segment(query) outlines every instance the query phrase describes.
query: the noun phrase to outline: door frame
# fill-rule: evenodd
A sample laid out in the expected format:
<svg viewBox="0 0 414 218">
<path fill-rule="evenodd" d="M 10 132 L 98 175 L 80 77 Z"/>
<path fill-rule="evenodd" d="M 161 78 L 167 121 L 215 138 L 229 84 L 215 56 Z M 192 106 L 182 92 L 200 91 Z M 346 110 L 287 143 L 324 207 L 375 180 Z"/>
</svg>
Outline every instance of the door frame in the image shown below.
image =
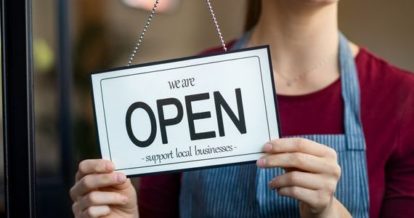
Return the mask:
<svg viewBox="0 0 414 218">
<path fill-rule="evenodd" d="M 32 4 L 31 0 L 1 0 L 1 36 L 2 67 L 3 113 L 4 151 L 5 207 L 7 217 L 26 217 L 30 218 L 35 217 L 36 211 L 35 203 L 36 187 L 35 149 L 34 136 L 34 106 L 33 99 L 34 91 L 33 87 L 32 38 Z"/>
</svg>

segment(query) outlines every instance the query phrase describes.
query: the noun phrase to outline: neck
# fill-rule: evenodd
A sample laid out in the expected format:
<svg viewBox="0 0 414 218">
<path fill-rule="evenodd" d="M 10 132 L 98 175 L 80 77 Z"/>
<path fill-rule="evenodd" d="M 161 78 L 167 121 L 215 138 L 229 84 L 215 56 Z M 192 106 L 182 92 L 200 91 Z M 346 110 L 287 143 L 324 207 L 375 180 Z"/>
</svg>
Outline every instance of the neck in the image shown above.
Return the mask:
<svg viewBox="0 0 414 218">
<path fill-rule="evenodd" d="M 339 77 L 338 62 L 337 64 L 338 44 L 337 3 L 333 3 L 322 5 L 315 3 L 303 3 L 303 1 L 289 0 L 264 0 L 262 6 L 262 14 L 258 23 L 253 32 L 249 42 L 249 46 L 264 44 L 270 45 L 274 70 L 282 74 L 285 78 L 278 78 L 276 73 L 276 81 L 282 81 L 287 78 L 293 78 L 304 75 L 300 74 L 310 73 L 304 79 L 298 82 L 297 88 L 292 91 L 292 87 L 284 89 L 282 84 L 277 84 L 280 92 L 291 94 L 301 94 L 322 88 L 335 80 Z M 317 71 L 318 76 L 312 78 L 311 74 L 316 74 L 310 70 Z"/>
</svg>

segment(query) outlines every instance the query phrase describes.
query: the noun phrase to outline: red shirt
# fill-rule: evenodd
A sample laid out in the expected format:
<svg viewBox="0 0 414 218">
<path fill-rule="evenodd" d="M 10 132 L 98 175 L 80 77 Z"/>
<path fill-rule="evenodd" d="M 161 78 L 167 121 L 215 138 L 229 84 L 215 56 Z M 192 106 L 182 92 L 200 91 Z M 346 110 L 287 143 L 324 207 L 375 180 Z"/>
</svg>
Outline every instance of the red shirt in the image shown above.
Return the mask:
<svg viewBox="0 0 414 218">
<path fill-rule="evenodd" d="M 369 182 L 370 212 L 370 217 L 414 217 L 414 75 L 391 65 L 362 48 L 355 59 L 357 68 L 361 93 L 361 114 L 367 149 L 367 162 Z M 278 101 L 281 131 L 284 136 L 310 134 L 336 134 L 344 132 L 343 119 L 343 103 L 341 95 L 341 84 L 339 79 L 323 89 L 310 94 L 298 96 L 289 96 L 277 95 Z M 139 208 L 141 217 L 178 217 L 178 205 L 180 185 L 180 174 L 165 174 L 163 175 L 142 177 L 139 192 Z M 208 52 L 220 51 L 212 50 Z"/>
</svg>

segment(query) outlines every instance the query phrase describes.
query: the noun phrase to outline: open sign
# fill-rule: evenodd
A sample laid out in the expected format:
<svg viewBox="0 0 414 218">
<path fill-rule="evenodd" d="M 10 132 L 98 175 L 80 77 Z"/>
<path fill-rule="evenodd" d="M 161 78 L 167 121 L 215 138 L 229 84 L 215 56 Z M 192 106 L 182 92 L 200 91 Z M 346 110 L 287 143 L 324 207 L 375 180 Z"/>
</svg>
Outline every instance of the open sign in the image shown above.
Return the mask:
<svg viewBox="0 0 414 218">
<path fill-rule="evenodd" d="M 279 129 L 272 69 L 270 63 L 268 47 L 259 47 L 252 49 L 248 49 L 220 54 L 159 62 L 112 70 L 91 74 L 92 82 L 95 114 L 102 157 L 113 161 L 118 170 L 128 175 L 138 175 L 159 172 L 189 169 L 255 161 L 262 155 L 261 149 L 264 143 L 279 136 Z"/>
</svg>

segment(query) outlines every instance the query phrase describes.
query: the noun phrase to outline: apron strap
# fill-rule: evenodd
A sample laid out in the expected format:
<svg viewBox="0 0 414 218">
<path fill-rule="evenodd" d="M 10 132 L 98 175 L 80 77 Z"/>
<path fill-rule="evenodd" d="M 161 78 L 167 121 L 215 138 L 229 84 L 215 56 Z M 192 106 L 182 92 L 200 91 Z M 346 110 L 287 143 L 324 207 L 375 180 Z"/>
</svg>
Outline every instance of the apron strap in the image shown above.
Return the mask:
<svg viewBox="0 0 414 218">
<path fill-rule="evenodd" d="M 357 74 L 357 70 L 353 56 L 348 41 L 344 35 L 341 32 L 339 35 L 339 59 L 341 74 L 341 81 L 342 95 L 344 102 L 344 120 L 345 134 L 347 142 L 348 149 L 355 150 L 366 150 L 360 112 L 360 93 L 359 82 Z"/>
</svg>

